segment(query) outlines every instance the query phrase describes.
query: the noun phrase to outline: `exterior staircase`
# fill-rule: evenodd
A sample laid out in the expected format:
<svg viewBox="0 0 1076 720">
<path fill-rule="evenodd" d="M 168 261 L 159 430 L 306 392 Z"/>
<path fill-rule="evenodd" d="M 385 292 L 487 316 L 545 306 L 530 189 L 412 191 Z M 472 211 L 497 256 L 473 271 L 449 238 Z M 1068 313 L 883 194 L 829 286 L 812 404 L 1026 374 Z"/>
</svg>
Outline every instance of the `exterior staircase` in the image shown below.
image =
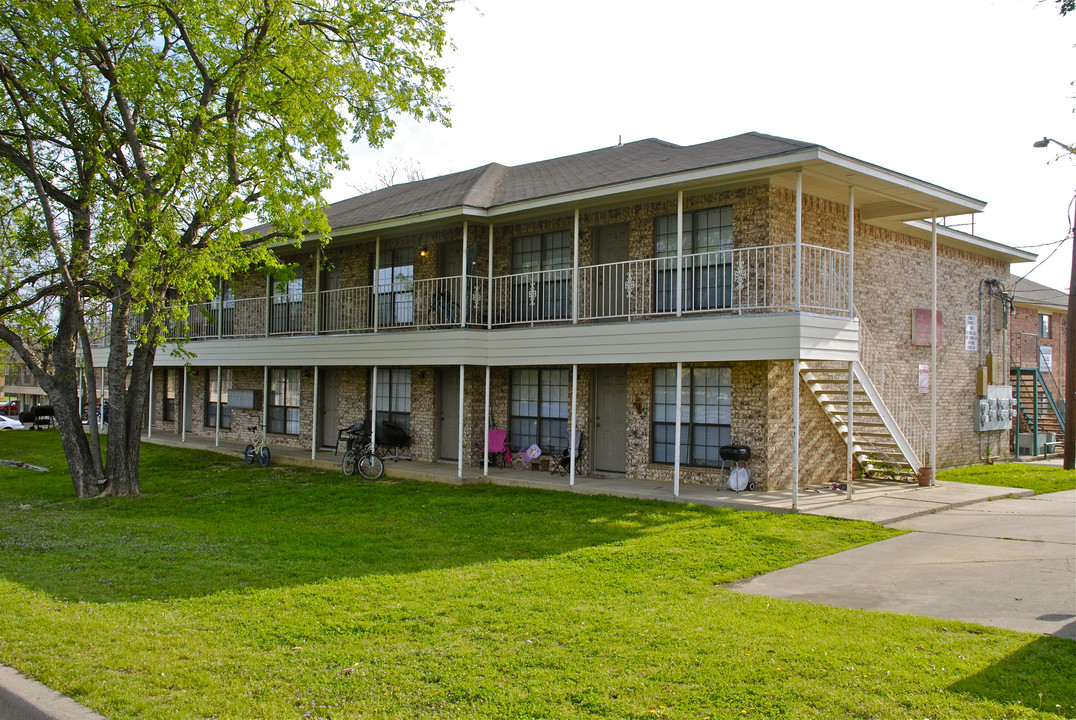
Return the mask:
<svg viewBox="0 0 1076 720">
<path fill-rule="evenodd" d="M 929 432 L 898 384 L 899 375 L 889 368 L 864 322 L 860 317 L 860 359 L 850 364 L 853 377 L 852 409 L 852 444 L 853 458 L 867 477 L 909 480 L 917 479 L 917 470 L 928 463 Z M 848 439 L 848 397 L 849 363 L 804 360 L 801 364 L 801 378 L 847 445 Z"/>
<path fill-rule="evenodd" d="M 1059 441 L 1064 438 L 1064 421 L 1063 412 L 1051 393 L 1050 388 L 1037 368 L 1029 367 L 1018 368 L 1014 367 L 1011 372 L 1013 382 L 1017 389 L 1019 399 L 1021 434 L 1030 434 L 1037 431 L 1040 435 L 1053 432 Z M 1060 451 L 1062 446 L 1058 445 L 1056 450 Z"/>
</svg>

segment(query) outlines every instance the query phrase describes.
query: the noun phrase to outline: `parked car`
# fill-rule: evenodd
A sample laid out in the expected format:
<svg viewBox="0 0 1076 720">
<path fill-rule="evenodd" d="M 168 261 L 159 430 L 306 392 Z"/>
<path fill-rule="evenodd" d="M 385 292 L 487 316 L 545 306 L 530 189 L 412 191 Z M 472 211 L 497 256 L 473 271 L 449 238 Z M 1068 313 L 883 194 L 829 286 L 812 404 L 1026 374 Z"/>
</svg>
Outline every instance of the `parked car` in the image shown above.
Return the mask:
<svg viewBox="0 0 1076 720">
<path fill-rule="evenodd" d="M 25 429 L 23 423 L 14 418 L 3 415 L 0 415 L 0 430 L 20 430 Z"/>
<path fill-rule="evenodd" d="M 0 415 L 12 417 L 18 416 L 19 408 L 19 400 L 11 400 L 0 403 Z"/>
</svg>

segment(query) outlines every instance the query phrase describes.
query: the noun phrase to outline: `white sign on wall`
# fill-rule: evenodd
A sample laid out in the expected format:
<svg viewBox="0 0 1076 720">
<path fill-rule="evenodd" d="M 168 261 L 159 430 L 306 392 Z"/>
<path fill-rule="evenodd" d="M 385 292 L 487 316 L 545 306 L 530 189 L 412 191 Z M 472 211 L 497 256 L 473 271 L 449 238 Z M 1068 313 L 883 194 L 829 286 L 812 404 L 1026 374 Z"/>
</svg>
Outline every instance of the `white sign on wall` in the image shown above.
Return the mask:
<svg viewBox="0 0 1076 720">
<path fill-rule="evenodd" d="M 1046 373 L 1052 372 L 1052 346 L 1044 346 L 1039 346 L 1039 372 Z"/>
<path fill-rule="evenodd" d="M 930 370 L 929 365 L 923 364 L 918 365 L 918 393 L 923 394 L 928 393 L 930 389 Z"/>
<path fill-rule="evenodd" d="M 974 315 L 965 315 L 965 351 L 978 351 L 979 336 L 978 316 Z"/>
</svg>

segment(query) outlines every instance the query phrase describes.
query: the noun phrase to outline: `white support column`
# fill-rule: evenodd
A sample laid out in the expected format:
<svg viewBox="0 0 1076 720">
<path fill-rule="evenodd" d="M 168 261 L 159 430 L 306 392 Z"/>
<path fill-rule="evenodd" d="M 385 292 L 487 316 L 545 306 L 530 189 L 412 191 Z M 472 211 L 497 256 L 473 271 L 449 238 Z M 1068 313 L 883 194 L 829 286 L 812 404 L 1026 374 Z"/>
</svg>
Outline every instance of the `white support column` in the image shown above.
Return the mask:
<svg viewBox="0 0 1076 720">
<path fill-rule="evenodd" d="M 800 424 L 799 419 L 800 395 L 799 391 L 800 381 L 800 360 L 797 358 L 793 360 L 793 370 L 792 407 L 793 421 L 792 430 L 793 434 L 792 447 L 792 479 L 793 501 L 793 511 L 798 513 L 799 457 Z"/>
<path fill-rule="evenodd" d="M 265 329 L 265 336 L 268 337 L 270 335 L 272 310 L 272 277 L 267 275 L 266 282 Z"/>
<path fill-rule="evenodd" d="M 571 416 L 568 441 L 569 443 L 569 482 L 570 486 L 575 486 L 575 474 L 576 468 L 575 463 L 576 449 L 575 432 L 578 426 L 577 413 L 578 383 L 578 365 L 573 363 L 572 370 L 572 383 Z"/>
<path fill-rule="evenodd" d="M 854 301 L 854 229 L 855 225 L 854 214 L 854 188 L 850 186 L 849 189 L 848 212 L 848 276 L 847 280 L 848 288 L 848 312 L 849 318 L 855 318 Z"/>
<path fill-rule="evenodd" d="M 264 365 L 263 384 L 263 405 L 261 425 L 267 433 L 267 422 L 268 406 L 270 397 L 269 392 L 269 367 Z"/>
<path fill-rule="evenodd" d="M 376 236 L 375 241 L 375 250 L 373 284 L 373 296 L 372 300 L 374 308 L 374 323 L 373 332 L 376 334 L 379 328 L 379 308 L 380 304 L 379 300 L 380 288 L 379 281 L 380 259 L 380 236 Z"/>
<path fill-rule="evenodd" d="M 374 365 L 372 369 L 371 385 L 370 390 L 370 433 L 371 443 L 376 449 L 376 428 L 377 424 L 376 420 L 377 404 L 377 384 L 378 366 Z"/>
<path fill-rule="evenodd" d="M 148 410 L 148 424 L 147 433 L 148 437 L 152 438 L 152 432 L 154 424 L 154 407 L 153 403 L 154 397 L 154 369 L 152 365 L 150 368 L 149 383 Z"/>
<path fill-rule="evenodd" d="M 684 210 L 683 191 L 679 191 L 677 197 L 677 260 L 676 283 L 676 316 L 681 318 L 683 307 L 683 246 L 684 242 L 683 233 L 684 228 L 683 215 Z M 677 462 L 676 469 L 677 478 L 679 466 Z M 679 451 L 677 448 L 677 457 L 679 457 Z"/>
<path fill-rule="evenodd" d="M 464 220 L 463 225 L 461 272 L 461 281 L 460 320 L 460 327 L 465 329 L 470 308 L 468 288 L 468 232 L 469 226 L 468 221 Z"/>
<path fill-rule="evenodd" d="M 678 362 L 676 368 L 677 377 L 676 380 L 676 408 L 674 462 L 674 497 L 679 497 L 680 463 L 680 450 L 682 429 L 681 424 L 682 400 L 682 391 L 683 387 L 682 378 L 682 362 Z"/>
<path fill-rule="evenodd" d="M 189 387 L 188 379 L 189 377 L 189 369 L 186 365 L 182 367 L 183 375 L 183 400 L 181 408 L 181 442 L 185 442 L 186 429 L 188 421 L 188 409 L 190 404 L 188 395 Z M 102 422 L 103 420 L 103 403 L 102 405 Z"/>
<path fill-rule="evenodd" d="M 217 288 L 217 339 L 222 339 L 223 335 L 223 317 L 224 319 L 223 308 L 224 298 L 223 296 L 224 280 L 219 277 Z"/>
<path fill-rule="evenodd" d="M 219 448 L 220 442 L 221 403 L 222 391 L 222 369 L 219 365 L 217 368 L 216 387 L 216 392 L 217 398 L 215 410 L 215 446 Z"/>
<path fill-rule="evenodd" d="M 100 413 L 99 420 L 96 420 L 99 430 L 104 422 L 104 411 L 106 383 L 106 367 L 101 367 L 101 374 L 100 389 L 98 395 L 98 410 Z"/>
<path fill-rule="evenodd" d="M 464 445 L 465 394 L 465 365 L 461 364 L 459 368 L 459 397 L 458 420 L 458 433 L 457 477 L 461 479 L 463 475 Z"/>
<path fill-rule="evenodd" d="M 494 238 L 494 229 L 493 224 L 489 224 L 488 249 L 488 280 L 486 293 L 487 297 L 487 329 L 492 329 L 493 311 L 493 296 Z M 487 368 L 487 385 L 488 383 L 488 366 Z M 487 409 L 488 407 L 488 395 L 487 397 Z M 488 427 L 488 418 L 487 420 L 487 429 Z"/>
<path fill-rule="evenodd" d="M 321 277 L 321 261 L 322 257 L 320 244 L 316 247 L 315 260 L 315 287 L 314 310 L 314 335 L 320 334 Z"/>
<path fill-rule="evenodd" d="M 484 407 L 484 444 L 483 446 L 486 450 L 483 459 L 483 476 L 488 476 L 489 462 L 489 440 L 490 418 L 490 381 L 491 375 L 490 370 L 490 366 L 487 365 L 485 369 L 485 384 Z"/>
<path fill-rule="evenodd" d="M 852 487 L 854 470 L 854 457 L 853 448 L 855 440 L 853 431 L 854 425 L 854 380 L 853 361 L 848 361 L 848 377 L 847 400 L 848 405 L 847 420 L 847 458 L 846 479 L 847 499 L 851 501 L 853 493 Z"/>
<path fill-rule="evenodd" d="M 794 312 L 800 312 L 801 308 L 802 278 L 802 170 L 796 172 L 795 223 L 795 241 L 794 298 Z"/>
<path fill-rule="evenodd" d="M 579 245 L 580 223 L 580 213 L 577 207 L 574 212 L 573 247 L 572 295 L 572 323 L 577 325 L 579 316 Z"/>
<path fill-rule="evenodd" d="M 931 335 L 931 361 L 930 376 L 931 398 L 931 440 L 930 459 L 931 475 L 930 486 L 936 485 L 937 460 L 937 389 L 939 382 L 937 347 L 938 346 L 937 329 L 938 297 L 938 255 L 937 232 L 937 218 L 935 214 L 932 218 L 931 230 L 932 234 L 932 313 L 930 321 Z"/>
<path fill-rule="evenodd" d="M 316 451 L 318 443 L 319 421 L 319 383 L 320 379 L 319 374 L 319 366 L 315 365 L 313 373 L 313 390 L 311 440 L 311 459 L 316 460 Z"/>
</svg>

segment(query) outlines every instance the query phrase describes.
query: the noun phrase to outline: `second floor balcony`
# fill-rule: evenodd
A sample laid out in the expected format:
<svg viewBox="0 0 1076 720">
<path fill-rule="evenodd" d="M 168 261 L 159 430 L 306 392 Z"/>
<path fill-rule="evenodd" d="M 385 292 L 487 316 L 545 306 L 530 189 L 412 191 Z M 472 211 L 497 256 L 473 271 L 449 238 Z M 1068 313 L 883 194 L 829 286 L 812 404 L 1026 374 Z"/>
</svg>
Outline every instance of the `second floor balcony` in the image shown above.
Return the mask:
<svg viewBox="0 0 1076 720">
<path fill-rule="evenodd" d="M 734 315 L 802 312 L 843 318 L 849 315 L 848 252 L 812 245 L 801 245 L 798 293 L 796 245 L 788 244 L 714 251 L 677 257 L 653 258 L 488 277 L 470 275 L 419 279 L 403 278 L 393 282 L 325 290 L 276 294 L 250 298 L 223 298 L 188 306 L 187 327 L 192 340 L 327 334 L 363 334 L 411 330 L 440 330 L 460 327 L 493 329 L 534 325 L 628 321 L 708 314 Z M 176 323 L 170 339 L 183 337 L 182 323 Z"/>
</svg>

